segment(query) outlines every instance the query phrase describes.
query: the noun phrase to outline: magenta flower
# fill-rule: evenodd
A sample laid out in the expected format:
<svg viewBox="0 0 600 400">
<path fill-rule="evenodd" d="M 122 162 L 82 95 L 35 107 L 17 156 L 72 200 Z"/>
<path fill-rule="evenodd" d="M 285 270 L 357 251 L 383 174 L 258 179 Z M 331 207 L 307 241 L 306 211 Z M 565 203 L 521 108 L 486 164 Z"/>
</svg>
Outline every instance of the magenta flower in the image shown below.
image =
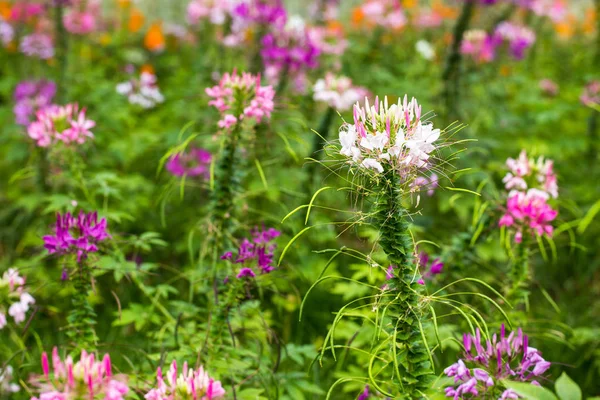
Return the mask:
<svg viewBox="0 0 600 400">
<path fill-rule="evenodd" d="M 488 63 L 494 60 L 496 53 L 496 49 L 501 43 L 501 39 L 497 36 L 489 34 L 482 30 L 470 30 L 465 33 L 460 50 L 462 54 L 469 55 L 476 63 Z"/>
<path fill-rule="evenodd" d="M 14 22 L 26 22 L 34 17 L 38 17 L 43 15 L 45 11 L 45 7 L 43 2 L 34 2 L 26 1 L 24 2 L 15 2 L 11 10 L 10 20 Z"/>
<path fill-rule="evenodd" d="M 51 59 L 54 55 L 54 48 L 52 39 L 49 35 L 42 33 L 32 33 L 22 38 L 20 44 L 20 51 L 24 54 L 31 57 L 35 57 L 41 59 Z"/>
<path fill-rule="evenodd" d="M 221 112 L 222 117 L 219 123 L 219 127 L 227 129 L 238 122 L 244 120 L 252 120 L 259 124 L 264 119 L 269 119 L 274 107 L 273 99 L 275 94 L 272 86 L 261 86 L 261 81 L 260 76 L 256 76 L 248 73 L 243 73 L 239 76 L 235 70 L 232 74 L 225 73 L 221 79 L 218 85 L 211 88 L 206 88 L 206 93 L 213 99 L 209 101 L 209 105 L 213 106 Z"/>
<path fill-rule="evenodd" d="M 369 387 L 370 386 L 366 385 L 362 393 L 359 395 L 357 400 L 368 400 L 369 398 L 370 393 L 369 391 Z"/>
<path fill-rule="evenodd" d="M 504 21 L 496 27 L 494 35 L 499 37 L 507 42 L 509 46 L 509 50 L 511 54 L 515 59 L 519 60 L 523 59 L 526 50 L 532 46 L 535 42 L 536 38 L 535 32 L 528 27 L 516 24 L 509 21 Z"/>
<path fill-rule="evenodd" d="M 15 105 L 13 110 L 17 124 L 27 126 L 31 121 L 31 117 L 38 111 L 50 105 L 56 93 L 56 86 L 54 82 L 45 80 L 40 80 L 36 81 L 21 81 L 15 88 L 14 95 Z"/>
<path fill-rule="evenodd" d="M 30 137 L 35 140 L 38 146 L 43 147 L 47 147 L 58 142 L 62 142 L 66 144 L 74 143 L 81 144 L 85 143 L 86 139 L 94 136 L 90 130 L 95 126 L 95 122 L 86 118 L 86 112 L 84 108 L 80 110 L 77 104 L 68 104 L 64 106 L 51 105 L 39 110 L 36 114 L 36 120 L 29 124 L 27 130 Z"/>
<path fill-rule="evenodd" d="M 57 218 L 54 235 L 43 236 L 44 246 L 50 254 L 77 254 L 77 258 L 78 262 L 86 258 L 89 253 L 97 252 L 99 243 L 110 237 L 107 231 L 107 221 L 103 217 L 99 222 L 97 212 L 93 212 L 87 214 L 82 211 L 77 218 L 69 213 L 62 215 L 57 213 Z"/>
<path fill-rule="evenodd" d="M 273 241 L 282 234 L 281 232 L 273 228 L 262 230 L 255 228 L 252 232 L 252 239 L 244 238 L 238 248 L 236 256 L 230 250 L 222 255 L 220 259 L 229 261 L 235 264 L 240 264 L 240 268 L 236 276 L 238 279 L 247 277 L 254 278 L 257 272 L 264 274 L 271 272 L 276 268 L 273 264 L 274 253 L 277 246 Z"/>
<path fill-rule="evenodd" d="M 476 328 L 476 335 L 464 334 L 463 341 L 465 351 L 462 359 L 444 370 L 445 375 L 454 378 L 454 385 L 445 389 L 446 397 L 452 397 L 456 400 L 461 399 L 467 394 L 488 398 L 511 399 L 517 398 L 511 390 L 503 387 L 501 381 L 506 380 L 530 383 L 534 385 L 540 385 L 535 379 L 543 378 L 543 374 L 550 368 L 551 364 L 542 358 L 541 354 L 537 349 L 528 346 L 528 338 L 520 328 L 506 337 L 505 326 L 501 325 L 500 338 L 495 333 L 492 338 L 482 342 L 480 330 Z"/>
<path fill-rule="evenodd" d="M 157 370 L 157 387 L 150 390 L 145 396 L 145 400 L 214 400 L 223 399 L 225 392 L 220 381 L 217 381 L 210 377 L 203 367 L 196 370 L 188 368 L 187 362 L 184 363 L 182 373 L 177 375 L 178 369 L 177 362 L 174 360 L 165 378 L 160 367 Z"/>
<path fill-rule="evenodd" d="M 547 194 L 536 189 L 530 189 L 527 193 L 519 192 L 513 193 L 508 199 L 506 212 L 499 221 L 499 226 L 505 226 L 513 228 L 516 232 L 515 237 L 515 242 L 519 243 L 522 241 L 523 233 L 540 236 L 544 235 L 552 236 L 553 228 L 550 222 L 556 218 L 558 212 L 546 203 L 547 199 Z"/>
<path fill-rule="evenodd" d="M 189 151 L 177 154 L 170 158 L 166 165 L 166 168 L 172 175 L 180 177 L 185 175 L 190 177 L 201 176 L 205 179 L 209 179 L 210 175 L 210 165 L 212 161 L 212 154 L 206 150 L 201 148 L 194 148 Z"/>
<path fill-rule="evenodd" d="M 64 362 L 59 356 L 56 346 L 52 353 L 52 373 L 50 369 L 48 355 L 44 352 L 42 356 L 42 364 L 43 376 L 34 376 L 31 384 L 38 389 L 39 397 L 32 397 L 31 400 L 61 400 L 101 398 L 105 400 L 124 400 L 129 390 L 126 377 L 122 375 L 113 375 L 110 356 L 106 353 L 101 361 L 97 361 L 95 355 L 82 350 L 79 361 L 74 363 L 70 355 Z"/>
</svg>

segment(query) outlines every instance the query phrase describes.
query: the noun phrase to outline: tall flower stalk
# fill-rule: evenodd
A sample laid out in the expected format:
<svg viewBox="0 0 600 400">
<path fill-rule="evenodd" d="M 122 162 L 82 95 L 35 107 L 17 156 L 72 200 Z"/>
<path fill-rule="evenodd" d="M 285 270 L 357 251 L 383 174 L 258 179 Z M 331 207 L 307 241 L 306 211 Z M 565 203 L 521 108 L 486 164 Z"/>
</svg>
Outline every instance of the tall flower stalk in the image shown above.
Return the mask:
<svg viewBox="0 0 600 400">
<path fill-rule="evenodd" d="M 426 315 L 421 302 L 422 285 L 419 284 L 420 276 L 413 260 L 414 247 L 409 228 L 408 211 L 403 204 L 403 197 L 412 190 L 413 184 L 419 173 L 431 168 L 430 154 L 435 150 L 441 132 L 431 124 L 421 119 L 421 108 L 415 99 L 408 101 L 406 96 L 395 104 L 389 105 L 387 99 L 370 106 L 367 100 L 364 108 L 357 104 L 354 108 L 354 124 L 344 124 L 340 130 L 341 156 L 346 157 L 352 173 L 364 175 L 377 195 L 373 223 L 379 231 L 379 244 L 386 254 L 390 263 L 395 265 L 388 283 L 388 289 L 392 291 L 393 299 L 387 308 L 393 320 L 392 346 L 395 357 L 401 394 L 407 398 L 421 398 L 423 391 L 430 387 L 433 377 L 433 371 L 428 350 L 421 331 Z"/>
<path fill-rule="evenodd" d="M 213 99 L 208 103 L 221 111 L 221 118 L 218 123 L 223 138 L 222 146 L 215 169 L 215 182 L 211 200 L 213 244 L 215 245 L 215 255 L 229 246 L 234 222 L 234 203 L 239 187 L 243 170 L 243 157 L 240 153 L 241 145 L 255 125 L 265 119 L 269 119 L 274 106 L 273 100 L 274 92 L 271 86 L 261 86 L 261 77 L 247 73 L 237 74 L 234 70 L 233 74 L 225 73 L 218 86 L 206 89 L 206 93 Z"/>
<path fill-rule="evenodd" d="M 64 265 L 61 277 L 63 281 L 70 280 L 75 292 L 72 299 L 72 308 L 67 316 L 68 324 L 67 334 L 79 348 L 94 349 L 97 343 L 97 338 L 94 327 L 96 323 L 96 315 L 88 300 L 92 287 L 92 270 L 89 255 L 98 251 L 98 244 L 110 237 L 107 231 L 107 223 L 105 219 L 98 220 L 97 212 L 87 213 L 81 212 L 77 217 L 68 213 L 62 215 L 58 214 L 53 235 L 44 236 L 44 246 L 50 254 L 56 254 L 62 257 Z M 67 268 L 68 262 L 75 257 L 75 262 L 72 268 Z"/>
</svg>

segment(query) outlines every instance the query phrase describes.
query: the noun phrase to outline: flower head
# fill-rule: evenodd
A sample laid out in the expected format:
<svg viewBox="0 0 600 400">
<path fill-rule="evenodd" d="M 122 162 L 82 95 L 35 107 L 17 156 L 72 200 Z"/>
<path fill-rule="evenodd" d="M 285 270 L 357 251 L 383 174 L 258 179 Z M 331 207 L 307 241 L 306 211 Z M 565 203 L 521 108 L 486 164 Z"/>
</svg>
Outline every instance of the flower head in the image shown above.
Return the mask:
<svg viewBox="0 0 600 400">
<path fill-rule="evenodd" d="M 535 43 L 536 37 L 535 32 L 528 27 L 516 24 L 509 21 L 503 21 L 495 28 L 495 35 L 508 42 L 509 46 L 509 50 L 511 54 L 515 59 L 519 60 L 523 58 L 525 54 L 525 51 Z"/>
<path fill-rule="evenodd" d="M 460 50 L 462 54 L 469 55 L 476 63 L 487 63 L 493 61 L 496 53 L 496 48 L 501 44 L 501 39 L 494 35 L 490 35 L 482 30 L 468 30 L 464 35 Z"/>
<path fill-rule="evenodd" d="M 371 170 L 378 174 L 383 173 L 385 169 L 392 169 L 398 172 L 405 182 L 412 182 L 416 176 L 419 169 L 427 169 L 430 164 L 430 154 L 437 148 L 435 143 L 439 138 L 441 133 L 440 129 L 435 129 L 431 123 L 426 122 L 421 119 L 421 107 L 414 98 L 410 102 L 405 95 L 404 100 L 399 99 L 397 104 L 388 105 L 387 97 L 382 103 L 376 99 L 375 104 L 371 107 L 367 99 L 363 108 L 357 103 L 354 107 L 354 124 L 347 123 L 342 126 L 339 133 L 341 146 L 340 154 L 348 158 L 348 163 L 354 165 L 363 170 Z"/>
<path fill-rule="evenodd" d="M 29 124 L 27 130 L 30 137 L 35 140 L 38 146 L 43 147 L 47 147 L 58 142 L 69 144 L 73 143 L 82 144 L 89 138 L 93 138 L 93 133 L 89 130 L 95 126 L 95 122 L 86 118 L 86 113 L 85 109 L 79 109 L 78 105 L 74 104 L 68 104 L 64 106 L 51 105 L 39 110 L 36 114 L 36 120 Z"/>
<path fill-rule="evenodd" d="M 528 158 L 525 150 L 522 150 L 517 159 L 508 158 L 506 164 L 509 171 L 503 179 L 507 190 L 511 190 L 511 194 L 515 191 L 525 191 L 528 189 L 536 189 L 544 193 L 537 193 L 548 197 L 558 198 L 558 190 L 557 177 L 553 170 L 554 162 L 541 156 L 536 160 L 532 158 Z"/>
<path fill-rule="evenodd" d="M 9 268 L 3 275 L 0 281 L 0 329 L 4 328 L 7 324 L 7 314 L 12 318 L 16 324 L 20 324 L 25 321 L 27 312 L 29 311 L 30 305 L 35 303 L 35 299 L 25 290 L 25 278 L 20 275 L 17 270 L 13 268 Z"/>
<path fill-rule="evenodd" d="M 170 158 L 166 165 L 166 169 L 175 176 L 181 176 L 185 175 L 190 176 L 201 176 L 205 179 L 210 178 L 210 165 L 212 161 L 212 154 L 206 150 L 201 148 L 192 148 L 190 151 L 176 154 Z"/>
<path fill-rule="evenodd" d="M 164 98 L 157 84 L 157 79 L 154 74 L 144 71 L 141 74 L 139 79 L 133 78 L 128 81 L 118 84 L 116 90 L 118 93 L 127 97 L 130 104 L 138 105 L 146 110 L 154 107 L 158 104 L 164 102 Z"/>
<path fill-rule="evenodd" d="M 42 365 L 43 375 L 34 377 L 31 382 L 39 390 L 39 397 L 34 397 L 30 400 L 69 400 L 93 398 L 101 398 L 107 400 L 124 400 L 129 390 L 126 377 L 122 375 L 113 375 L 110 357 L 107 353 L 100 361 L 94 353 L 88 353 L 83 349 L 79 359 L 76 363 L 69 355 L 63 362 L 58 353 L 56 346 L 51 355 L 52 365 L 51 371 L 48 355 L 44 352 L 42 356 Z"/>
<path fill-rule="evenodd" d="M 44 246 L 50 254 L 68 254 L 72 253 L 77 254 L 78 262 L 86 258 L 89 253 L 97 252 L 99 243 L 110 237 L 107 231 L 107 221 L 103 217 L 99 222 L 97 212 L 85 213 L 82 210 L 77 217 L 68 213 L 62 215 L 58 213 L 55 228 L 54 235 L 43 236 Z"/>
<path fill-rule="evenodd" d="M 600 81 L 595 80 L 589 83 L 584 89 L 580 99 L 583 104 L 589 107 L 593 105 L 600 105 Z"/>
<path fill-rule="evenodd" d="M 527 337 L 520 328 L 515 332 L 511 332 L 507 337 L 504 325 L 502 325 L 500 335 L 495 334 L 484 342 L 481 337 L 481 333 L 478 328 L 475 335 L 463 334 L 463 343 L 465 350 L 463 357 L 454 364 L 445 369 L 444 373 L 449 377 L 454 378 L 454 384 L 445 390 L 447 397 L 462 398 L 466 394 L 477 396 L 482 395 L 486 398 L 515 399 L 516 394 L 502 385 L 502 380 L 524 382 L 539 385 L 535 379 L 540 379 L 549 368 L 551 364 L 542 358 L 541 354 L 537 349 L 528 346 L 529 342 Z"/>
<path fill-rule="evenodd" d="M 234 264 L 239 264 L 239 270 L 236 276 L 239 279 L 247 277 L 254 278 L 257 273 L 265 274 L 272 271 L 276 268 L 273 264 L 274 253 L 277 247 L 274 240 L 281 235 L 281 232 L 273 228 L 265 229 L 261 230 L 256 227 L 252 232 L 252 237 L 243 239 L 238 248 L 236 256 L 231 252 L 227 252 L 222 255 L 221 259 L 230 261 Z"/>
<path fill-rule="evenodd" d="M 499 221 L 499 226 L 505 226 L 513 228 L 516 232 L 515 237 L 515 242 L 521 243 L 524 231 L 531 235 L 546 235 L 551 236 L 553 232 L 553 226 L 549 223 L 556 218 L 558 212 L 547 204 L 547 194 L 537 189 L 529 189 L 527 193 L 519 192 L 515 192 L 510 195 L 507 201 L 507 208 L 505 213 Z"/>
<path fill-rule="evenodd" d="M 41 59 L 51 59 L 54 55 L 54 48 L 52 39 L 49 35 L 42 33 L 32 33 L 22 38 L 20 44 L 20 51 L 24 54 L 30 57 L 35 57 Z"/>
<path fill-rule="evenodd" d="M 10 397 L 10 393 L 14 393 L 19 392 L 20 386 L 13 382 L 13 369 L 11 365 L 6 365 L 0 372 L 0 394 L 4 394 Z"/>
<path fill-rule="evenodd" d="M 197 25 L 201 20 L 208 19 L 212 25 L 223 25 L 229 15 L 233 12 L 234 2 L 230 0 L 191 0 L 186 9 L 187 13 L 187 22 L 191 25 Z"/>
<path fill-rule="evenodd" d="M 275 93 L 271 86 L 261 86 L 261 81 L 260 76 L 256 76 L 249 73 L 243 73 L 239 76 L 235 70 L 232 74 L 225 73 L 221 79 L 218 85 L 205 90 L 208 95 L 213 99 L 209 101 L 209 105 L 213 106 L 219 110 L 222 114 L 222 119 L 218 122 L 220 127 L 226 129 L 235 124 L 243 120 L 252 120 L 259 124 L 264 119 L 269 119 L 273 110 L 274 106 L 273 100 Z"/>
<path fill-rule="evenodd" d="M 167 374 L 164 376 L 160 367 L 157 369 L 157 385 L 145 395 L 145 400 L 214 400 L 223 399 L 225 392 L 220 381 L 217 381 L 210 377 L 203 367 L 195 370 L 188 367 L 186 361 L 181 372 L 178 376 L 178 366 L 176 361 L 173 361 Z"/>
<path fill-rule="evenodd" d="M 21 81 L 15 88 L 14 95 L 15 105 L 13 109 L 17 124 L 27 126 L 31 121 L 31 117 L 38 111 L 50 105 L 56 93 L 56 86 L 54 82 L 45 80 L 40 80 L 36 81 Z"/>
<path fill-rule="evenodd" d="M 341 111 L 349 110 L 355 103 L 366 96 L 368 92 L 365 88 L 353 85 L 351 79 L 344 76 L 337 76 L 329 72 L 324 78 L 317 81 L 313 88 L 314 93 L 313 98 L 316 101 L 320 101 L 325 103 L 336 110 Z"/>
<path fill-rule="evenodd" d="M 369 26 L 376 26 L 376 25 L 393 30 L 401 30 L 407 23 L 407 19 L 399 0 L 367 0 L 354 11 L 354 15 L 360 15 L 362 20 Z"/>
</svg>

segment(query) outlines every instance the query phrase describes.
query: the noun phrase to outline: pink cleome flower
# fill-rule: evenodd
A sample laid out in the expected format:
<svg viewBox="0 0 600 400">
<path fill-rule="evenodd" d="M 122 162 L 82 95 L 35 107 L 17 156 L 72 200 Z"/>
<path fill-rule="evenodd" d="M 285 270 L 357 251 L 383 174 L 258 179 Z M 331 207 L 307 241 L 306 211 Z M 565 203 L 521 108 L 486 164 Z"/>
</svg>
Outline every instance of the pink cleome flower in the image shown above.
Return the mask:
<svg viewBox="0 0 600 400">
<path fill-rule="evenodd" d="M 101 361 L 97 361 L 93 353 L 87 353 L 84 349 L 81 353 L 80 360 L 75 363 L 70 356 L 62 361 L 55 346 L 52 353 L 52 374 L 50 370 L 48 355 L 44 352 L 42 356 L 42 362 L 43 376 L 35 376 L 32 380 L 32 384 L 39 389 L 39 397 L 32 397 L 31 400 L 61 400 L 101 398 L 107 400 L 124 400 L 129 389 L 125 375 L 113 375 L 110 356 L 106 353 Z"/>
<path fill-rule="evenodd" d="M 86 139 L 94 136 L 90 130 L 95 126 L 95 122 L 86 118 L 86 113 L 85 109 L 79 110 L 78 105 L 74 104 L 68 104 L 64 106 L 52 105 L 40 110 L 36 113 L 36 120 L 29 125 L 27 129 L 29 136 L 36 141 L 37 145 L 41 147 L 47 147 L 58 142 L 62 142 L 66 144 L 74 143 L 81 144 L 85 143 Z"/>
<path fill-rule="evenodd" d="M 499 226 L 511 227 L 516 229 L 515 240 L 519 244 L 522 240 L 524 230 L 532 235 L 552 235 L 553 228 L 550 222 L 556 218 L 558 212 L 547 204 L 547 194 L 537 189 L 530 189 L 527 193 L 519 192 L 515 192 L 507 199 L 507 208 L 506 212 L 499 221 Z"/>
<path fill-rule="evenodd" d="M 223 399 L 225 392 L 220 381 L 214 381 L 202 367 L 196 370 L 188 368 L 187 362 L 184 363 L 182 373 L 177 375 L 178 369 L 177 362 L 173 361 L 165 379 L 160 366 L 157 371 L 157 387 L 150 390 L 145 396 L 145 400 L 173 400 L 177 399 L 196 400 L 214 400 Z"/>
<path fill-rule="evenodd" d="M 235 70 L 232 74 L 225 73 L 217 86 L 206 88 L 206 92 L 213 100 L 209 100 L 209 105 L 214 106 L 222 113 L 222 117 L 218 124 L 220 128 L 227 129 L 236 124 L 244 119 L 249 119 L 259 123 L 264 119 L 269 119 L 274 108 L 274 104 L 273 100 L 275 93 L 271 86 L 261 86 L 261 77 L 247 73 L 243 73 L 239 76 Z"/>
<path fill-rule="evenodd" d="M 170 158 L 166 165 L 166 169 L 174 176 L 201 176 L 207 180 L 210 176 L 210 165 L 212 161 L 212 154 L 207 150 L 200 148 L 194 148 L 187 152 L 179 153 Z"/>
</svg>

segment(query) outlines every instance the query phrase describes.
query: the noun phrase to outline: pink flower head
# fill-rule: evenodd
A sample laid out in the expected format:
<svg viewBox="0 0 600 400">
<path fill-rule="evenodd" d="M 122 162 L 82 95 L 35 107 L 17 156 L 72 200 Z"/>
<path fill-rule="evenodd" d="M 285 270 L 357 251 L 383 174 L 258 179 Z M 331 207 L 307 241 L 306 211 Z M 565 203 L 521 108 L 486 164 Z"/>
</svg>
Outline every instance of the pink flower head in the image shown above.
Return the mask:
<svg viewBox="0 0 600 400">
<path fill-rule="evenodd" d="M 273 99 L 275 94 L 272 86 L 261 86 L 260 76 L 256 76 L 248 73 L 243 73 L 239 76 L 235 70 L 232 74 L 225 73 L 217 86 L 212 87 L 205 90 L 208 96 L 213 99 L 209 101 L 209 105 L 213 106 L 221 112 L 222 118 L 219 122 L 219 127 L 226 130 L 237 123 L 243 120 L 252 120 L 259 124 L 264 119 L 269 119 L 274 107 Z"/>
<path fill-rule="evenodd" d="M 526 26 L 519 25 L 509 21 L 503 21 L 495 28 L 495 35 L 509 43 L 509 50 L 511 54 L 515 59 L 519 60 L 523 58 L 526 50 L 534 44 L 536 40 L 535 32 Z"/>
<path fill-rule="evenodd" d="M 589 107 L 596 105 L 600 105 L 600 81 L 596 80 L 589 83 L 584 89 L 580 99 L 583 104 Z"/>
<path fill-rule="evenodd" d="M 13 109 L 17 124 L 27 126 L 30 122 L 32 116 L 38 111 L 50 105 L 56 93 L 56 86 L 53 81 L 39 80 L 37 81 L 21 81 L 15 88 L 14 95 L 15 105 Z"/>
<path fill-rule="evenodd" d="M 63 23 L 67 31 L 73 34 L 82 35 L 88 34 L 96 30 L 96 17 L 93 11 L 89 9 L 84 10 L 80 10 L 73 8 L 65 13 L 63 17 Z"/>
<path fill-rule="evenodd" d="M 74 104 L 68 104 L 64 106 L 51 105 L 39 110 L 36 114 L 36 120 L 29 124 L 27 130 L 30 137 L 35 140 L 38 146 L 43 147 L 47 147 L 58 142 L 62 142 L 66 144 L 76 143 L 77 144 L 84 144 L 87 138 L 93 138 L 93 133 L 89 130 L 95 126 L 95 122 L 86 118 L 86 113 L 85 109 L 79 109 L 78 105 Z"/>
<path fill-rule="evenodd" d="M 460 50 L 462 54 L 469 55 L 476 63 L 488 63 L 494 60 L 496 53 L 496 49 L 499 45 L 501 41 L 497 36 L 487 34 L 485 31 L 479 30 L 470 30 L 465 33 Z"/>
<path fill-rule="evenodd" d="M 189 400 L 214 400 L 223 399 L 225 392 L 220 381 L 216 381 L 207 374 L 202 366 L 196 370 L 188 368 L 187 362 L 183 364 L 183 369 L 178 376 L 177 362 L 174 360 L 165 378 L 160 367 L 157 370 L 157 386 L 144 395 L 146 400 L 172 400 L 176 399 Z"/>
<path fill-rule="evenodd" d="M 186 175 L 191 177 L 200 176 L 208 180 L 210 176 L 210 165 L 212 161 L 212 154 L 206 150 L 201 148 L 192 148 L 190 151 L 177 154 L 170 158 L 166 165 L 166 169 L 172 174 L 179 177 Z"/>
<path fill-rule="evenodd" d="M 552 97 L 556 96 L 559 92 L 559 88 L 558 84 L 553 81 L 549 79 L 542 79 L 539 83 L 539 87 L 543 94 L 547 96 Z"/>
<path fill-rule="evenodd" d="M 81 353 L 80 359 L 75 363 L 70 355 L 63 361 L 58 354 L 58 350 L 55 346 L 52 353 L 52 371 L 50 371 L 47 354 L 43 352 L 42 359 L 43 376 L 32 377 L 32 384 L 40 394 L 38 400 L 64 400 L 96 398 L 101 398 L 105 400 L 124 400 L 129 390 L 126 377 L 122 375 L 112 375 L 110 357 L 107 353 L 100 362 L 94 353 L 87 353 L 84 349 Z"/>
<path fill-rule="evenodd" d="M 226 22 L 227 18 L 233 11 L 234 2 L 227 0 L 191 0 L 187 7 L 187 22 L 191 25 L 197 25 L 201 20 L 208 19 L 212 25 L 222 25 Z"/>
<path fill-rule="evenodd" d="M 347 123 L 343 125 L 339 133 L 341 147 L 340 154 L 348 158 L 348 163 L 358 167 L 364 171 L 371 171 L 376 174 L 384 173 L 384 166 L 397 171 L 405 183 L 410 185 L 417 176 L 418 171 L 430 168 L 430 154 L 437 148 L 434 144 L 440 137 L 441 133 L 440 129 L 435 129 L 432 124 L 421 120 L 421 107 L 414 98 L 410 100 L 406 97 L 399 99 L 397 104 L 388 105 L 387 96 L 381 103 L 377 97 L 372 107 L 367 99 L 363 108 L 357 103 L 353 110 L 354 124 Z"/>
<path fill-rule="evenodd" d="M 97 252 L 99 243 L 110 237 L 107 231 L 107 221 L 103 217 L 99 222 L 97 212 L 87 213 L 81 212 L 77 217 L 73 216 L 69 213 L 62 215 L 58 213 L 55 228 L 54 235 L 43 236 L 44 246 L 50 254 L 68 254 L 72 253 L 77 254 L 78 262 L 86 258 L 89 253 Z"/>
<path fill-rule="evenodd" d="M 553 228 L 550 222 L 556 218 L 558 212 L 547 204 L 547 194 L 537 189 L 530 189 L 527 193 L 519 192 L 515 192 L 509 196 L 507 203 L 507 210 L 499 222 L 499 226 L 504 226 L 512 228 L 516 231 L 515 242 L 521 242 L 524 231 L 532 235 L 552 235 Z"/>
<path fill-rule="evenodd" d="M 558 198 L 558 192 L 557 177 L 553 170 L 553 161 L 540 156 L 537 160 L 528 157 L 526 151 L 523 149 L 517 159 L 507 158 L 506 165 L 509 171 L 503 179 L 506 190 L 517 191 L 525 191 L 530 188 L 537 189 L 546 193 L 546 197 L 550 196 L 554 198 Z"/>
<path fill-rule="evenodd" d="M 26 22 L 32 18 L 42 16 L 44 13 L 45 8 L 43 2 L 38 2 L 26 1 L 24 2 L 17 2 L 12 6 L 10 17 L 10 21 L 15 22 Z"/>
<path fill-rule="evenodd" d="M 370 25 L 378 25 L 385 28 L 393 30 L 401 30 L 407 23 L 407 19 L 399 0 L 367 0 L 359 7 L 366 21 Z"/>
</svg>

